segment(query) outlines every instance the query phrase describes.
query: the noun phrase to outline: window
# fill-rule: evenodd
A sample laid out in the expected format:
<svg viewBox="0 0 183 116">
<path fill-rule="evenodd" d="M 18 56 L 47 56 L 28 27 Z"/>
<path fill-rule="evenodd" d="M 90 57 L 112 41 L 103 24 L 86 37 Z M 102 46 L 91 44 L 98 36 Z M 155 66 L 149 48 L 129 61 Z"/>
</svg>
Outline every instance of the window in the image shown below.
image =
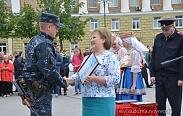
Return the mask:
<svg viewBox="0 0 183 116">
<path fill-rule="evenodd" d="M 120 23 L 119 25 L 119 19 L 111 19 L 111 30 L 114 31 L 119 31 L 119 27 Z"/>
<path fill-rule="evenodd" d="M 130 5 L 131 7 L 138 6 L 140 6 L 138 4 L 138 0 L 130 0 Z"/>
<path fill-rule="evenodd" d="M 151 5 L 159 5 L 159 0 L 151 0 Z"/>
<path fill-rule="evenodd" d="M 97 6 L 97 0 L 88 0 L 88 7 L 91 8 L 96 8 Z"/>
<path fill-rule="evenodd" d="M 154 29 L 160 29 L 161 27 L 160 23 L 158 21 L 162 18 L 160 17 L 154 17 L 153 26 Z"/>
<path fill-rule="evenodd" d="M 110 0 L 109 7 L 118 7 L 118 0 Z"/>
<path fill-rule="evenodd" d="M 175 26 L 178 27 L 183 27 L 183 16 L 175 16 L 175 17 L 177 20 Z"/>
<path fill-rule="evenodd" d="M 11 0 L 6 0 L 7 6 L 10 7 L 11 7 Z"/>
<path fill-rule="evenodd" d="M 76 0 L 71 0 L 71 4 L 72 8 L 73 8 L 77 6 Z"/>
<path fill-rule="evenodd" d="M 6 52 L 7 50 L 7 48 L 6 43 L 0 43 L 0 52 Z"/>
<path fill-rule="evenodd" d="M 139 30 L 140 28 L 140 18 L 133 18 L 132 21 L 132 27 L 133 25 L 132 30 Z"/>
<path fill-rule="evenodd" d="M 78 43 L 76 42 L 71 42 L 71 47 L 70 45 L 71 49 L 70 47 L 71 52 L 70 50 L 71 54 L 74 54 L 74 49 L 78 47 Z"/>
<path fill-rule="evenodd" d="M 172 4 L 181 4 L 181 0 L 172 0 Z"/>
<path fill-rule="evenodd" d="M 90 29 L 91 31 L 95 29 L 96 28 L 98 28 L 98 19 L 91 19 L 90 22 Z"/>
</svg>

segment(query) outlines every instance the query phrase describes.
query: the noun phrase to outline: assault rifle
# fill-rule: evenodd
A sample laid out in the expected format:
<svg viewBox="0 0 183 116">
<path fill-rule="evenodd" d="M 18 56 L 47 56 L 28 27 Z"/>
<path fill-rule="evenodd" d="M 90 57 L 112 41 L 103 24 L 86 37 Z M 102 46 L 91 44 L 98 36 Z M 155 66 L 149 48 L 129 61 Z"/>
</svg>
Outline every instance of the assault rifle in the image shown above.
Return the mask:
<svg viewBox="0 0 183 116">
<path fill-rule="evenodd" d="M 31 111 L 32 112 L 33 112 L 38 116 L 37 112 L 36 111 L 33 107 L 32 102 L 30 100 L 29 96 L 28 96 L 26 91 L 25 90 L 23 86 L 24 86 L 21 82 L 20 80 L 15 80 L 13 83 L 18 91 L 21 98 L 23 102 L 23 104 L 27 106 Z"/>
</svg>

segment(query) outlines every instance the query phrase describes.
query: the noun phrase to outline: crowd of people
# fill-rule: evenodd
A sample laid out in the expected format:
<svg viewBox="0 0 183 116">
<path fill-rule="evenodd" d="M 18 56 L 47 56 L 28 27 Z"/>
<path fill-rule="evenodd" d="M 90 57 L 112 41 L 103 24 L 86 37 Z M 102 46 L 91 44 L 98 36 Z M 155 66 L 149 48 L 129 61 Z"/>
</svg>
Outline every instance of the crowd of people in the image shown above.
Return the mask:
<svg viewBox="0 0 183 116">
<path fill-rule="evenodd" d="M 22 76 L 22 72 L 25 61 L 24 61 L 25 59 L 24 54 L 23 52 L 19 52 L 19 53 L 15 51 L 13 54 L 14 55 L 11 55 L 7 53 L 5 54 L 4 52 L 0 52 L 0 60 L 1 58 L 0 63 L 0 95 L 4 97 L 8 97 L 12 95 L 13 93 L 13 83 L 12 83 L 15 77 L 15 79 L 20 79 Z M 17 91 L 16 89 L 15 91 Z"/>
<path fill-rule="evenodd" d="M 143 101 L 142 96 L 146 94 L 145 87 L 143 80 L 145 81 L 146 87 L 150 88 L 155 82 L 156 97 L 156 101 L 158 104 L 158 108 L 157 106 L 159 116 L 166 116 L 166 100 L 168 99 L 171 107 L 172 112 L 172 116 L 181 116 L 182 93 L 183 77 L 182 79 L 183 68 L 181 68 L 183 60 L 181 59 L 177 60 L 169 66 L 162 66 L 161 63 L 168 60 L 179 57 L 183 55 L 183 34 L 175 29 L 173 23 L 176 19 L 166 19 L 158 20 L 161 25 L 162 32 L 156 36 L 155 41 L 153 47 L 149 46 L 147 47 L 142 44 L 135 36 L 132 32 L 128 33 L 120 33 L 119 38 L 115 33 L 111 33 L 108 29 L 102 27 L 97 29 L 94 29 L 91 33 L 91 48 L 94 52 L 99 63 L 93 73 L 85 78 L 85 82 L 82 88 L 82 116 L 102 115 L 109 116 L 115 116 L 115 100 L 136 100 L 141 102 Z M 71 85 L 76 85 L 81 83 L 77 74 L 75 74 L 65 80 Z M 148 83 L 148 77 L 147 69 L 149 68 L 151 84 Z M 147 52 L 144 57 L 143 52 Z M 103 110 L 106 108 L 111 110 Z M 110 42 L 110 48 L 108 45 Z M 173 98 L 177 98 L 176 100 Z"/>
<path fill-rule="evenodd" d="M 13 90 L 13 82 L 15 80 L 19 80 L 23 79 L 22 76 L 22 72 L 24 67 L 25 61 L 25 53 L 21 51 L 20 52 L 14 51 L 12 56 L 9 54 L 4 52 L 0 52 L 0 95 L 3 97 L 8 97 L 12 95 L 14 91 L 15 92 L 18 92 L 16 88 L 14 88 L 16 90 Z M 56 59 L 56 66 L 57 70 L 63 78 L 64 76 L 69 77 L 69 64 L 71 63 L 71 59 L 70 55 L 67 54 L 66 50 L 61 51 L 59 45 L 57 45 L 53 47 L 55 47 Z M 61 90 L 62 89 L 58 86 L 55 86 L 53 91 L 53 95 L 54 93 L 57 98 L 60 95 L 62 95 Z M 63 95 L 67 95 L 67 88 L 63 88 L 64 91 Z"/>
<path fill-rule="evenodd" d="M 172 116 L 180 116 L 182 96 L 183 74 L 183 68 L 180 67 L 183 65 L 183 60 L 178 60 L 166 67 L 161 66 L 161 63 L 167 60 L 179 57 L 183 55 L 183 34 L 177 31 L 173 25 L 174 19 L 163 19 L 159 21 L 162 27 L 162 32 L 156 36 L 153 47 L 143 45 L 136 37 L 133 32 L 120 33 L 119 36 L 108 29 L 104 27 L 94 29 L 91 33 L 90 43 L 91 43 L 90 47 L 86 47 L 84 53 L 82 53 L 81 49 L 77 47 L 74 50 L 74 54 L 71 59 L 66 50 L 61 50 L 59 45 L 53 45 L 53 41 L 58 31 L 58 27 L 64 28 L 64 26 L 56 15 L 49 13 L 45 13 L 43 12 L 40 17 L 40 31 L 37 36 L 32 38 L 26 48 L 26 56 L 24 52 L 14 52 L 13 57 L 0 51 L 0 94 L 4 97 L 10 96 L 13 92 L 12 88 L 13 76 L 14 74 L 15 79 L 22 80 L 23 78 L 27 86 L 28 94 L 35 110 L 31 112 L 31 116 L 42 115 L 52 116 L 52 92 L 57 97 L 62 94 L 61 88 L 63 88 L 63 95 L 67 95 L 67 87 L 70 85 L 75 86 L 75 91 L 74 95 L 82 94 L 82 116 L 115 116 L 116 100 L 136 100 L 142 103 L 143 99 L 142 95 L 146 95 L 145 86 L 150 88 L 155 82 L 156 86 L 156 101 L 158 104 L 158 110 L 166 110 L 166 99 L 168 99 L 172 108 Z M 91 75 L 87 75 L 82 84 L 80 78 L 77 73 L 80 68 L 88 58 L 90 54 L 94 54 L 98 62 L 97 66 L 93 71 Z M 74 68 L 74 74 L 69 76 L 69 66 L 70 62 Z M 149 68 L 151 79 L 150 85 L 148 81 L 149 76 L 147 70 Z M 159 116 L 164 116 L 166 112 L 159 112 Z"/>
</svg>

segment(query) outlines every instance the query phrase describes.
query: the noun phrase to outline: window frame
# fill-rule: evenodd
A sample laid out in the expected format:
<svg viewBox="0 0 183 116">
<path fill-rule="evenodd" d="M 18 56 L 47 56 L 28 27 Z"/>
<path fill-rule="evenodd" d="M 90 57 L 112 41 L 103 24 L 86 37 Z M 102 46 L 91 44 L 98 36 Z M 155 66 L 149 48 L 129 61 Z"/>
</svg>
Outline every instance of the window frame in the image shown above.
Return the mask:
<svg viewBox="0 0 183 116">
<path fill-rule="evenodd" d="M 135 7 L 139 6 L 139 1 L 137 0 L 130 0 L 130 7 Z"/>
<path fill-rule="evenodd" d="M 71 4 L 72 8 L 74 8 L 78 5 L 77 4 L 76 0 L 71 0 Z"/>
<path fill-rule="evenodd" d="M 161 17 L 157 17 L 159 16 L 153 18 L 153 29 L 161 29 L 161 26 L 159 22 L 157 22 L 163 18 Z M 155 26 L 155 22 L 157 26 L 156 28 Z M 154 18 L 160 18 L 158 19 L 154 20 L 156 19 Z"/>
<path fill-rule="evenodd" d="M 120 19 L 118 18 L 112 18 L 111 20 L 111 31 L 120 31 Z M 113 30 L 113 23 L 114 25 L 115 28 Z M 116 28 L 117 26 L 118 24 L 118 29 Z M 113 19 L 116 21 L 112 21 Z M 115 19 L 116 19 L 117 20 L 115 20 Z"/>
<path fill-rule="evenodd" d="M 97 0 L 88 0 L 88 8 L 97 8 Z M 91 5 L 91 6 L 90 7 L 90 5 Z M 95 6 L 94 7 L 94 5 L 95 5 Z"/>
<path fill-rule="evenodd" d="M 0 42 L 0 52 L 5 52 L 6 54 L 7 50 L 7 43 L 5 42 Z M 6 45 L 1 45 L 4 44 Z"/>
<path fill-rule="evenodd" d="M 78 47 L 78 42 L 70 42 L 70 53 L 73 54 L 74 54 L 74 49 Z"/>
<path fill-rule="evenodd" d="M 151 5 L 159 5 L 160 4 L 160 0 L 158 0 L 158 3 L 156 4 L 157 3 L 152 3 L 152 1 L 153 1 L 155 0 L 151 0 L 151 4 Z"/>
<path fill-rule="evenodd" d="M 181 0 L 171 0 L 171 3 L 174 4 L 181 4 Z"/>
<path fill-rule="evenodd" d="M 97 28 L 99 27 L 99 20 L 97 19 L 90 19 L 90 31 L 92 31 Z M 92 24 L 94 24 L 93 27 L 95 28 L 92 28 Z M 92 22 L 93 21 L 95 22 Z"/>
<path fill-rule="evenodd" d="M 137 18 L 132 18 L 132 30 L 141 30 L 140 22 L 141 24 L 140 18 L 136 17 Z M 136 28 L 138 24 L 139 22 L 139 28 Z M 133 25 L 135 22 L 135 28 L 133 28 L 134 26 Z M 134 20 L 134 19 L 138 19 L 139 20 Z"/>
<path fill-rule="evenodd" d="M 6 0 L 7 7 L 12 7 L 11 2 L 11 0 Z"/>
<path fill-rule="evenodd" d="M 177 20 L 175 23 L 175 27 L 178 28 L 183 28 L 183 15 L 179 15 L 175 16 L 175 20 L 176 18 Z M 182 26 L 180 26 L 181 21 L 179 20 L 182 20 Z M 182 18 L 179 18 L 180 17 Z"/>
<path fill-rule="evenodd" d="M 110 0 L 109 7 L 118 7 L 118 0 Z M 115 3 L 116 3 L 116 4 L 115 5 Z"/>
</svg>

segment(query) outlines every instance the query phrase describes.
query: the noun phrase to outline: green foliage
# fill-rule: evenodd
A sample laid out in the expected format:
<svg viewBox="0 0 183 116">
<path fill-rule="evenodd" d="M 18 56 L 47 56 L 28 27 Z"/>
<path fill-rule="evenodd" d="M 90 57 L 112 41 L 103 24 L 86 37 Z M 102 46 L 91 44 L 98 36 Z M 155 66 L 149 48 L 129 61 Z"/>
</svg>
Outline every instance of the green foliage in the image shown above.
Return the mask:
<svg viewBox="0 0 183 116">
<path fill-rule="evenodd" d="M 78 13 L 79 9 L 79 7 L 83 7 L 84 3 L 80 3 L 79 5 L 75 5 L 75 2 L 72 0 L 38 0 L 37 2 L 39 6 L 39 8 L 35 9 L 33 9 L 32 5 L 24 3 L 24 5 L 21 9 L 20 13 L 15 13 L 13 14 L 11 10 L 7 8 L 7 7 L 4 0 L 0 0 L 0 16 L 1 14 L 0 21 L 0 37 L 3 38 L 7 38 L 11 36 L 19 38 L 28 38 L 30 39 L 38 33 L 39 29 L 39 21 L 40 13 L 43 12 L 48 12 L 52 13 L 56 15 L 60 18 L 60 22 L 61 22 L 66 26 L 62 29 L 59 29 L 58 35 L 61 45 L 64 40 L 68 40 L 71 42 L 81 41 L 81 39 L 85 34 L 84 30 L 85 26 L 89 20 L 90 19 L 82 20 L 81 19 L 81 15 L 79 16 L 71 16 L 71 14 L 73 14 Z"/>
<path fill-rule="evenodd" d="M 10 17 L 12 16 L 12 13 L 10 9 L 6 6 L 5 1 L 6 0 L 0 0 L 0 38 L 9 38 L 7 37 L 11 36 L 11 32 L 13 28 L 13 27 L 10 21 Z"/>
<path fill-rule="evenodd" d="M 21 9 L 20 13 L 14 14 L 13 18 L 12 16 L 12 21 L 10 22 L 14 23 L 14 37 L 25 38 L 29 38 L 30 40 L 33 36 L 37 35 L 37 34 L 39 30 L 39 15 L 32 7 L 32 5 L 24 3 L 24 7 Z"/>
<path fill-rule="evenodd" d="M 80 6 L 81 7 L 82 7 L 84 3 L 80 3 L 79 5 L 75 6 L 75 2 L 72 0 L 39 0 L 39 2 L 38 3 L 41 10 L 38 12 L 48 12 L 52 13 L 56 15 L 60 18 L 60 22 L 61 22 L 66 26 L 62 29 L 59 29 L 59 30 L 58 34 L 61 45 L 62 45 L 62 41 L 66 40 L 73 41 L 80 41 L 81 39 L 85 34 L 84 30 L 86 23 L 90 20 L 88 19 L 87 19 L 83 21 L 81 20 L 81 16 L 76 17 L 72 16 L 71 17 L 71 13 L 77 13 Z"/>
</svg>

